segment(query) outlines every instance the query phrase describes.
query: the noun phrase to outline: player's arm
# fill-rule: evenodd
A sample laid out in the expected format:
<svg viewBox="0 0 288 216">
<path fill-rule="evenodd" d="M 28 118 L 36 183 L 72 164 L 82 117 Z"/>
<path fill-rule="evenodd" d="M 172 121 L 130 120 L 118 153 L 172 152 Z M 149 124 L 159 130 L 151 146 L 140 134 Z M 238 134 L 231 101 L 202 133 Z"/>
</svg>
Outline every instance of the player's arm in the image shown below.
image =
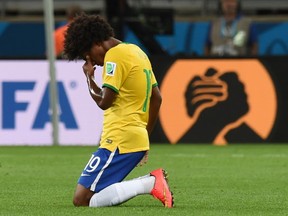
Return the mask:
<svg viewBox="0 0 288 216">
<path fill-rule="evenodd" d="M 85 64 L 83 65 L 83 69 L 85 76 L 86 74 L 87 82 L 90 94 L 93 99 L 100 108 L 104 110 L 108 109 L 111 106 L 115 99 L 117 94 L 116 92 L 109 88 L 105 87 L 102 89 L 97 85 L 95 81 L 94 76 L 95 66 L 94 68 L 89 57 L 87 57 L 86 60 Z"/>
<path fill-rule="evenodd" d="M 148 134 L 150 135 L 158 118 L 158 116 L 160 108 L 162 101 L 162 99 L 160 91 L 157 85 L 152 88 L 152 92 L 150 100 L 149 116 L 149 120 L 146 129 L 147 127 Z"/>
<path fill-rule="evenodd" d="M 117 93 L 111 89 L 107 87 L 103 87 L 102 89 L 99 88 L 94 80 L 94 77 L 87 77 L 87 81 L 89 89 L 90 94 L 93 99 L 96 103 L 102 110 L 106 110 L 107 109 L 111 106 L 114 101 L 116 97 Z"/>
</svg>

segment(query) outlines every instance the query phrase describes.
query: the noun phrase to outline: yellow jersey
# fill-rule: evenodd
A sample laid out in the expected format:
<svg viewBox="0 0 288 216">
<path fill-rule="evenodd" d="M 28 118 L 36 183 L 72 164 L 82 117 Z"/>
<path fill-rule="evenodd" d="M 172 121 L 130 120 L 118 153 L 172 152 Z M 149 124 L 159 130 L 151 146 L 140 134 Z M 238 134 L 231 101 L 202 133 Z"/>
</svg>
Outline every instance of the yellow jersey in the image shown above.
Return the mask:
<svg viewBox="0 0 288 216">
<path fill-rule="evenodd" d="M 133 44 L 122 43 L 108 50 L 104 58 L 103 77 L 103 83 L 102 87 L 108 87 L 118 93 L 111 107 L 104 111 L 103 131 L 101 136 L 100 147 L 113 151 L 118 148 L 120 153 L 126 153 L 149 150 L 149 137 L 146 128 L 149 116 L 149 109 L 151 93 L 154 86 L 158 85 L 153 72 L 151 64 L 146 54 L 137 46 Z"/>
</svg>

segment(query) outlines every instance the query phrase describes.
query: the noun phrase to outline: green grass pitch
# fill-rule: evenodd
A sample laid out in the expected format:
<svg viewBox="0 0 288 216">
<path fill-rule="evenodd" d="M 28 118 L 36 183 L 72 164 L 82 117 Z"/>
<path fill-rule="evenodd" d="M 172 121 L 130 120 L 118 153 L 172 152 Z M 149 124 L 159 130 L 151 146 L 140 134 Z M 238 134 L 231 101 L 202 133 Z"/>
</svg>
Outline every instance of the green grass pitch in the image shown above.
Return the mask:
<svg viewBox="0 0 288 216">
<path fill-rule="evenodd" d="M 106 215 L 124 216 L 131 215 L 141 215 L 145 216 L 154 215 L 175 215 L 180 216 L 193 215 L 197 216 L 204 215 L 218 216 L 229 215 L 288 215 L 288 145 L 273 144 L 253 145 L 231 145 L 222 147 L 209 145 L 174 145 L 152 144 L 148 164 L 137 168 L 126 178 L 129 179 L 143 175 L 158 167 L 163 167 L 169 172 L 169 183 L 175 197 L 175 209 L 165 209 L 160 202 L 148 195 L 139 196 L 119 206 L 102 208 L 89 208 L 83 207 L 75 208 L 72 204 L 72 198 L 77 180 L 90 155 L 97 147 L 78 146 L 74 147 L 0 147 L 0 215 L 70 215 Z"/>
</svg>

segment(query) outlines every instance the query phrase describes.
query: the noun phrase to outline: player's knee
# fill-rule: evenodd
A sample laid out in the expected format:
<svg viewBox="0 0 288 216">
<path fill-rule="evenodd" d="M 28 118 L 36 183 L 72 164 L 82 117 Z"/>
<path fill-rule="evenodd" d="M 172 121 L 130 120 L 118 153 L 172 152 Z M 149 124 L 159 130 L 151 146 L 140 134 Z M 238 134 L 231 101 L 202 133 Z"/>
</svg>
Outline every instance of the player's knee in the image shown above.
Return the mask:
<svg viewBox="0 0 288 216">
<path fill-rule="evenodd" d="M 73 200 L 73 205 L 76 207 L 81 206 L 81 200 L 76 197 L 74 197 Z"/>
<path fill-rule="evenodd" d="M 73 199 L 73 205 L 76 207 L 85 206 L 89 206 L 89 200 L 83 198 L 78 196 L 75 196 Z"/>
</svg>

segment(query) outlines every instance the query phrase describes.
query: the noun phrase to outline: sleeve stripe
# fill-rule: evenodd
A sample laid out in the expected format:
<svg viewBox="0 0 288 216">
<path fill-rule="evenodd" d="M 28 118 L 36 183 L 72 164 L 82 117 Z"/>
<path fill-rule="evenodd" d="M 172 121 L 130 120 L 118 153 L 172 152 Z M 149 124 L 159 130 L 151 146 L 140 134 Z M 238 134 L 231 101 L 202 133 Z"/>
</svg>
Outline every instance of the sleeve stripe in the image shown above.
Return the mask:
<svg viewBox="0 0 288 216">
<path fill-rule="evenodd" d="M 154 87 L 158 86 L 158 83 L 155 83 L 151 86 Z"/>
<path fill-rule="evenodd" d="M 107 84 L 104 83 L 102 86 L 103 87 L 107 87 L 111 89 L 117 93 L 119 93 L 119 90 L 114 87 L 114 86 Z"/>
</svg>

